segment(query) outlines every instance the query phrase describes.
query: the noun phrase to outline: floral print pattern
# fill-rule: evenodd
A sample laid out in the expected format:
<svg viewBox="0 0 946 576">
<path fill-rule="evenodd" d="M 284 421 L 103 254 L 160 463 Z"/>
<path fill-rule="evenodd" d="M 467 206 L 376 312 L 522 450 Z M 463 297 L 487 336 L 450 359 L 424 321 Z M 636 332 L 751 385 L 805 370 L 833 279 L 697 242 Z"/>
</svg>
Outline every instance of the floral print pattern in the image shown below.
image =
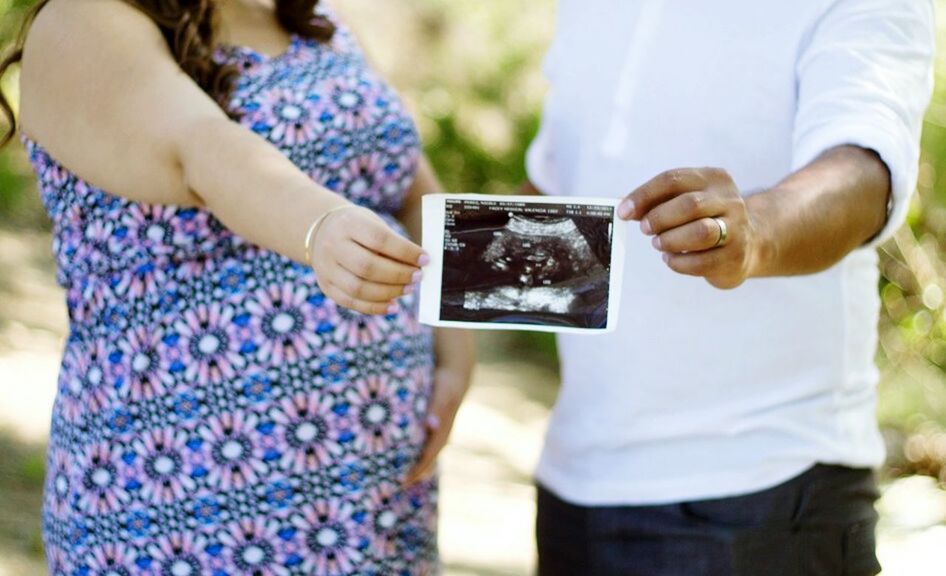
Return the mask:
<svg viewBox="0 0 946 576">
<path fill-rule="evenodd" d="M 50 573 L 69 576 L 140 575 L 285 576 L 307 574 L 422 575 L 436 572 L 436 489 L 433 481 L 407 491 L 399 484 L 419 453 L 424 437 L 423 422 L 431 385 L 432 334 L 417 322 L 415 295 L 402 296 L 394 314 L 369 317 L 338 307 L 320 291 L 311 269 L 247 242 L 201 208 L 131 202 L 92 186 L 56 162 L 39 144 L 24 137 L 54 229 L 53 247 L 70 317 L 70 334 L 64 350 L 49 446 L 44 512 L 44 536 Z M 382 215 L 390 224 L 414 175 L 419 149 L 415 127 L 393 91 L 373 74 L 348 31 L 342 27 L 326 45 L 294 36 L 287 52 L 271 58 L 241 47 L 222 46 L 216 56 L 242 71 L 226 107 L 233 119 L 273 144 L 315 181 Z"/>
</svg>

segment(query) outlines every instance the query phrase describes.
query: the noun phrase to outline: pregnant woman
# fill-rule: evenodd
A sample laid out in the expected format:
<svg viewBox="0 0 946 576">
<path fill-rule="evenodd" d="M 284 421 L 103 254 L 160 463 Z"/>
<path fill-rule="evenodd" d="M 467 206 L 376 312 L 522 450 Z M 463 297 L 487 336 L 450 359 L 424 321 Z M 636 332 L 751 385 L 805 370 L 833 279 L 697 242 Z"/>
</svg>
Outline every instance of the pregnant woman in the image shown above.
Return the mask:
<svg viewBox="0 0 946 576">
<path fill-rule="evenodd" d="M 0 71 L 20 58 L 23 135 L 54 230 L 54 249 L 71 319 L 52 420 L 44 511 L 44 536 L 50 572 L 55 575 L 152 575 L 427 574 L 436 571 L 436 488 L 431 469 L 467 385 L 472 361 L 466 333 L 430 332 L 417 323 L 415 286 L 427 257 L 403 232 L 418 228 L 420 194 L 437 190 L 436 179 L 421 157 L 415 127 L 393 91 L 372 72 L 352 37 L 317 0 L 53 0 L 43 3 L 28 34 Z"/>
</svg>

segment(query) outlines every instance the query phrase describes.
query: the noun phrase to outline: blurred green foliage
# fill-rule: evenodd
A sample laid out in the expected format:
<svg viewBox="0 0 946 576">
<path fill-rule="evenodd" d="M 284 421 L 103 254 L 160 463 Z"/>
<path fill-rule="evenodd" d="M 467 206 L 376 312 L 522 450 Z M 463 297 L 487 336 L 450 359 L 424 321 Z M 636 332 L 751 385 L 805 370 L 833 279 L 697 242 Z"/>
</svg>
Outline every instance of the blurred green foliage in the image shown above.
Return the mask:
<svg viewBox="0 0 946 576">
<path fill-rule="evenodd" d="M 18 143 L 13 143 L 0 151 L 0 225 L 13 226 L 44 227 L 48 225 L 37 196 L 34 192 L 32 177 Z M 19 31 L 19 24 L 27 10 L 36 0 L 0 0 L 0 54 L 5 56 L 12 47 L 13 41 Z M 14 67 L 4 78 L 0 79 L 0 86 L 16 108 L 18 93 L 16 87 L 17 71 Z"/>
<path fill-rule="evenodd" d="M 539 64 L 552 31 L 554 0 L 505 0 L 499 3 L 470 0 L 348 0 L 334 3 L 350 20 L 378 66 L 401 90 L 418 119 L 427 152 L 450 192 L 515 193 L 524 178 L 523 158 L 526 146 L 537 129 L 544 87 Z M 880 250 L 883 279 L 879 287 L 883 305 L 878 358 L 883 372 L 879 416 L 891 441 L 892 470 L 896 473 L 923 472 L 946 479 L 946 246 L 946 50 L 937 62 L 938 87 L 924 127 L 921 178 L 908 225 Z M 22 150 L 16 143 L 0 152 L 0 227 L 33 229 L 47 226 Z M 548 363 L 554 354 L 554 341 L 542 334 L 514 334 L 501 337 L 505 353 L 518 358 L 531 358 Z M 0 45 L 8 45 L 22 13 L 34 0 L 0 0 Z M 946 0 L 938 0 L 940 46 L 946 46 Z M 16 98 L 15 71 L 3 83 L 6 93 Z"/>
<path fill-rule="evenodd" d="M 23 554 L 36 556 L 42 554 L 42 544 L 40 532 L 40 515 L 36 513 L 41 507 L 42 497 L 41 489 L 45 472 L 44 458 L 45 450 L 43 446 L 23 443 L 8 431 L 0 429 L 0 452 L 3 456 L 0 460 L 0 509 L 4 511 L 0 518 L 0 552 L 5 547 L 10 547 Z"/>
<path fill-rule="evenodd" d="M 879 287 L 882 303 L 879 360 L 883 376 L 880 391 L 879 418 L 887 433 L 890 450 L 889 471 L 894 474 L 926 473 L 946 482 L 946 155 L 946 50 L 946 2 L 938 0 L 938 42 L 940 50 L 936 66 L 937 87 L 924 124 L 920 180 L 907 225 L 889 242 L 881 248 L 881 268 L 883 277 Z"/>
</svg>

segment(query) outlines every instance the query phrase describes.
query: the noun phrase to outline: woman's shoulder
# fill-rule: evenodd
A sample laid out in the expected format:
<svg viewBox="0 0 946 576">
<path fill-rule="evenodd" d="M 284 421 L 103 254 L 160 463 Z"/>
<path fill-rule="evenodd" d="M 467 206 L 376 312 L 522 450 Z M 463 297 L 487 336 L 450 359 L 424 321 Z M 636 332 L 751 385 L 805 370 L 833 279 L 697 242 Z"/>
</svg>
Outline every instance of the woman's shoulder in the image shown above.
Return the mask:
<svg viewBox="0 0 946 576">
<path fill-rule="evenodd" d="M 48 0 L 36 16 L 29 30 L 26 40 L 27 47 L 32 46 L 34 51 L 38 51 L 49 45 L 58 46 L 68 43 L 70 47 L 81 48 L 85 43 L 100 46 L 136 40 L 135 44 L 140 44 L 142 39 L 141 34 L 160 37 L 160 31 L 146 15 L 123 0 L 84 0 L 80 3 L 73 0 Z"/>
<path fill-rule="evenodd" d="M 160 48 L 165 44 L 160 32 L 151 20 L 122 0 L 50 0 L 39 12 L 29 28 L 24 44 L 20 78 L 21 94 L 21 123 L 28 132 L 35 121 L 33 104 L 45 102 L 44 94 L 60 94 L 78 86 L 92 70 L 107 70 L 110 66 L 118 69 L 127 61 L 122 55 L 140 51 L 149 45 Z M 36 116 L 43 111 L 37 106 Z"/>
<path fill-rule="evenodd" d="M 315 7 L 315 14 L 323 17 L 330 21 L 335 28 L 335 32 L 331 41 L 333 47 L 336 51 L 345 52 L 352 52 L 362 55 L 363 50 L 356 36 L 352 31 L 345 18 L 345 14 L 340 13 L 335 7 L 333 2 L 329 2 L 325 0 L 319 0 Z"/>
</svg>

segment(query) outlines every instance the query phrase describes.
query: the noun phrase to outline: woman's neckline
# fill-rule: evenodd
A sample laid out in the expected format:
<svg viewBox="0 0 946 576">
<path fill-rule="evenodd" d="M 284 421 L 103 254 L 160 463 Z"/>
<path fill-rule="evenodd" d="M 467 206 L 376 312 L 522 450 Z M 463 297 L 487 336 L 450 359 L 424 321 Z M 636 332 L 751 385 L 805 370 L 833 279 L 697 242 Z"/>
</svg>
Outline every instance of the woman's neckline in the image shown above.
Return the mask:
<svg viewBox="0 0 946 576">
<path fill-rule="evenodd" d="M 294 53 L 301 41 L 300 36 L 294 33 L 289 36 L 289 42 L 284 49 L 275 54 L 270 54 L 247 45 L 224 42 L 218 42 L 217 48 L 225 54 L 234 54 L 244 56 L 258 62 L 266 62 L 277 61 L 287 57 Z"/>
<path fill-rule="evenodd" d="M 276 12 L 276 0 L 230 0 L 226 2 L 219 2 L 218 10 L 218 24 L 217 45 L 225 49 L 254 55 L 266 60 L 274 60 L 284 57 L 294 46 L 297 40 L 294 34 L 284 28 L 279 22 Z M 259 48 L 254 45 L 263 44 Z"/>
</svg>

